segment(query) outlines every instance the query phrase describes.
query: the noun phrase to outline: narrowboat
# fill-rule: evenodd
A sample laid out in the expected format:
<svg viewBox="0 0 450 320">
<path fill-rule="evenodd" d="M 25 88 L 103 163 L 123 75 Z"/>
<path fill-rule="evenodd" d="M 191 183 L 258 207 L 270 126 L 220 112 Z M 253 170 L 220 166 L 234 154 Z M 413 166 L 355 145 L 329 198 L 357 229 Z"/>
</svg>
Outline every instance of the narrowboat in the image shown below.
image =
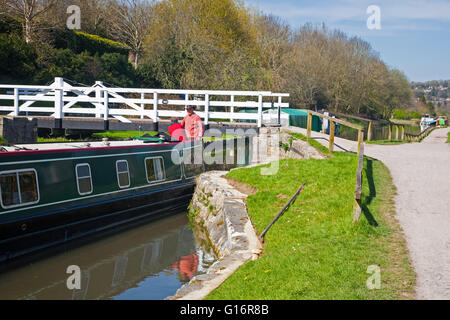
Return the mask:
<svg viewBox="0 0 450 320">
<path fill-rule="evenodd" d="M 60 244 L 88 235 L 93 234 L 150 216 L 155 216 L 186 209 L 191 199 L 195 185 L 195 178 L 203 169 L 202 165 L 190 164 L 173 159 L 183 159 L 183 153 L 194 146 L 162 141 L 156 143 L 140 140 L 130 141 L 29 145 L 13 149 L 3 148 L 0 157 L 0 261 L 6 261 L 41 249 Z"/>
<path fill-rule="evenodd" d="M 436 126 L 436 119 L 432 117 L 428 114 L 425 114 L 421 119 L 420 124 L 421 132 L 422 132 L 429 128 L 429 127 Z"/>
</svg>

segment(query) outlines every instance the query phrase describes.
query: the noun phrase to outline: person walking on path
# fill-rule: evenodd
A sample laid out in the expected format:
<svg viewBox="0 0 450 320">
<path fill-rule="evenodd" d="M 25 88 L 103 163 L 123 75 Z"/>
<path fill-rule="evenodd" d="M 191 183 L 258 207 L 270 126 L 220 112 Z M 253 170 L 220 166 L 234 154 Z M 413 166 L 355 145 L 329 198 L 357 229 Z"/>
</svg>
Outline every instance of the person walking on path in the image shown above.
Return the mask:
<svg viewBox="0 0 450 320">
<path fill-rule="evenodd" d="M 188 113 L 181 123 L 181 126 L 185 129 L 187 140 L 201 140 L 203 136 L 204 130 L 202 121 L 200 117 L 194 112 L 195 108 L 194 106 L 188 106 L 187 109 L 187 113 Z"/>
</svg>

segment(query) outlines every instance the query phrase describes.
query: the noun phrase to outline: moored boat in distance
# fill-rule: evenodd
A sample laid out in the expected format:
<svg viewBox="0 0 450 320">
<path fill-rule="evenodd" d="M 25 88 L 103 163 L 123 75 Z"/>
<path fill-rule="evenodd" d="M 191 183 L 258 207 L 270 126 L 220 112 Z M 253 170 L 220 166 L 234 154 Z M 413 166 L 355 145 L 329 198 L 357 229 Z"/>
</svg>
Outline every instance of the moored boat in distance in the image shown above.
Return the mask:
<svg viewBox="0 0 450 320">
<path fill-rule="evenodd" d="M 90 234 L 94 234 L 147 217 L 161 215 L 186 209 L 191 199 L 195 185 L 195 178 L 203 169 L 203 165 L 189 164 L 172 159 L 183 159 L 183 150 L 192 149 L 194 145 L 184 145 L 177 143 L 146 143 L 150 141 L 130 141 L 26 145 L 13 148 L 4 148 L 0 155 L 0 261 L 12 259 L 34 251 L 70 241 Z"/>
<path fill-rule="evenodd" d="M 436 119 L 429 115 L 430 114 L 426 114 L 422 116 L 420 123 L 421 132 L 422 132 L 432 126 L 436 126 Z"/>
</svg>

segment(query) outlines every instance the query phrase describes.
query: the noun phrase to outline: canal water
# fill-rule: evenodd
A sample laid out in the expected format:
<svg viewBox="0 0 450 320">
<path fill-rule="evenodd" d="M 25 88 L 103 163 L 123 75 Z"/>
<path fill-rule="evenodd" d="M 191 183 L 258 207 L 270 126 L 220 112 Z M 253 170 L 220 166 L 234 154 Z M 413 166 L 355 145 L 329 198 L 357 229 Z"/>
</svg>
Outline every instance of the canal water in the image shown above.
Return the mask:
<svg viewBox="0 0 450 320">
<path fill-rule="evenodd" d="M 387 140 L 389 136 L 389 125 L 385 124 L 374 124 L 372 128 L 372 140 Z M 356 141 L 358 140 L 358 130 L 351 128 L 343 126 L 339 126 L 338 132 L 337 136 L 345 139 Z M 405 129 L 405 133 L 412 134 L 418 134 L 422 131 L 418 123 L 416 124 L 404 125 Z M 367 140 L 368 132 L 368 128 L 367 124 L 362 124 L 358 123 L 358 125 L 363 125 L 364 129 L 364 136 Z M 392 128 L 392 138 L 395 139 L 395 135 L 396 133 L 395 128 Z M 399 136 L 401 134 L 399 128 Z"/>
<path fill-rule="evenodd" d="M 159 300 L 175 294 L 178 289 L 196 275 L 204 273 L 215 260 L 214 255 L 202 249 L 189 226 L 187 213 L 181 213 L 109 235 L 70 249 L 65 249 L 35 261 L 11 266 L 0 272 L 0 299 L 67 300 L 91 300 L 96 299 L 131 300 Z M 68 288 L 76 283 L 73 271 L 67 273 L 69 266 L 80 267 L 79 289 Z"/>
</svg>

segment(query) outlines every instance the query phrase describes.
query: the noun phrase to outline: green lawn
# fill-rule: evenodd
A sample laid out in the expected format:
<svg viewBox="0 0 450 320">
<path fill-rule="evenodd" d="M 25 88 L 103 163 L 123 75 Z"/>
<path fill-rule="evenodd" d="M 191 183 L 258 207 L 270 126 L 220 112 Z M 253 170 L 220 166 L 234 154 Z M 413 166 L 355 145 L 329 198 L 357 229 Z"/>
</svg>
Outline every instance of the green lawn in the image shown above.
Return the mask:
<svg viewBox="0 0 450 320">
<path fill-rule="evenodd" d="M 450 132 L 448 132 L 448 136 L 447 143 L 450 143 Z"/>
<path fill-rule="evenodd" d="M 388 169 L 379 161 L 366 159 L 364 165 L 363 206 L 365 214 L 376 221 L 378 226 L 370 225 L 364 215 L 356 225 L 352 224 L 355 183 L 357 160 L 355 154 L 343 153 L 334 153 L 332 158 L 320 160 L 281 160 L 278 174 L 271 176 L 260 176 L 260 167 L 238 169 L 230 172 L 227 176 L 257 188 L 258 192 L 247 199 L 248 212 L 259 235 L 305 180 L 307 184 L 297 200 L 266 234 L 263 254 L 258 260 L 249 262 L 240 268 L 218 288 L 209 295 L 207 299 L 361 299 L 403 299 L 414 298 L 415 273 L 411 267 L 404 239 L 393 213 L 393 197 L 395 191 Z M 381 290 L 369 290 L 365 282 L 371 275 L 365 272 L 371 264 L 381 267 Z"/>
</svg>

